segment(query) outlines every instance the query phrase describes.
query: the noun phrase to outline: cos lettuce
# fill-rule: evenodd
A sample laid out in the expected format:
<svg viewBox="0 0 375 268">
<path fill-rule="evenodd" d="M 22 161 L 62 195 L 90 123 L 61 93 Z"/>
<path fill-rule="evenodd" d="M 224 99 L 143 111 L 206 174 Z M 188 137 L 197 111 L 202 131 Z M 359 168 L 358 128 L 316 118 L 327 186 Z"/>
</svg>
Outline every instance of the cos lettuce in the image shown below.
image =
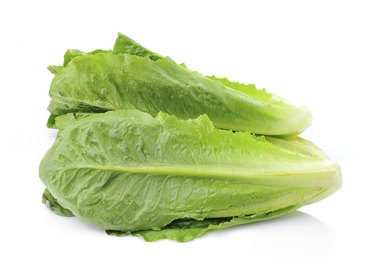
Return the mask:
<svg viewBox="0 0 375 268">
<path fill-rule="evenodd" d="M 51 101 L 48 108 L 51 113 L 48 123 L 48 127 L 54 127 L 57 116 L 72 112 L 98 113 L 112 110 L 127 109 L 137 109 L 155 116 L 161 111 L 176 116 L 181 119 L 195 118 L 205 113 L 210 119 L 215 127 L 239 131 L 248 131 L 259 134 L 275 135 L 298 134 L 311 124 L 311 113 L 304 107 L 295 107 L 278 97 L 263 90 L 259 90 L 252 84 L 246 85 L 215 77 L 206 77 L 185 67 L 176 63 L 168 57 L 163 57 L 145 48 L 120 33 L 112 51 L 97 50 L 89 53 L 84 53 L 78 50 L 68 50 L 64 58 L 64 66 L 50 66 L 49 68 L 55 75 L 50 88 Z"/>
<path fill-rule="evenodd" d="M 317 147 L 306 141 L 297 137 L 282 140 L 277 138 L 259 137 L 246 132 L 235 132 L 216 129 L 208 117 L 204 115 L 192 120 L 181 120 L 161 112 L 155 117 L 137 110 L 129 109 L 94 115 L 84 114 L 67 114 L 57 119 L 57 125 L 60 131 L 55 143 L 45 156 L 40 165 L 40 177 L 48 189 L 45 202 L 51 203 L 61 214 L 74 215 L 112 234 L 120 235 L 129 234 L 138 235 L 149 241 L 165 238 L 186 241 L 202 235 L 205 231 L 225 228 L 231 226 L 266 219 L 284 214 L 328 196 L 340 187 L 340 171 L 337 164 L 327 159 Z"/>
</svg>

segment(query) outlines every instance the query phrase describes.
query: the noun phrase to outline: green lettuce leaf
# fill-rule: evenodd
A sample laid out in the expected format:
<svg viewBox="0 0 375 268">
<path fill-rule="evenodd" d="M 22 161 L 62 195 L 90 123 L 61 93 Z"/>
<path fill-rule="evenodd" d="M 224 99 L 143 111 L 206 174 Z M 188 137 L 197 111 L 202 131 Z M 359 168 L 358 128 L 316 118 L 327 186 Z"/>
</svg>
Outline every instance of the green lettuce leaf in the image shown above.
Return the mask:
<svg viewBox="0 0 375 268">
<path fill-rule="evenodd" d="M 207 231 L 281 215 L 328 196 L 340 187 L 340 170 L 337 164 L 327 159 L 317 147 L 299 138 L 293 138 L 279 142 L 277 138 L 255 136 L 247 132 L 235 132 L 215 129 L 208 117 L 204 115 L 192 120 L 179 120 L 174 116 L 160 113 L 155 117 L 141 111 L 129 109 L 94 115 L 65 115 L 61 120 L 59 135 L 51 149 L 47 152 L 40 165 L 40 177 L 60 206 L 70 211 L 76 216 L 113 234 L 125 234 L 130 233 L 144 237 L 148 242 L 163 238 L 169 238 L 184 241 L 197 237 Z"/>
<path fill-rule="evenodd" d="M 122 236 L 130 235 L 142 237 L 145 241 L 150 242 L 156 241 L 162 239 L 170 239 L 182 242 L 186 242 L 201 236 L 205 233 L 214 230 L 218 230 L 238 225 L 270 219 L 290 212 L 296 210 L 299 206 L 293 206 L 270 212 L 251 215 L 233 217 L 217 218 L 207 218 L 202 220 L 186 219 L 181 219 L 173 221 L 169 224 L 159 230 L 148 230 L 132 232 L 128 231 L 105 230 L 108 235 Z M 43 194 L 43 203 L 55 213 L 61 216 L 74 216 L 70 210 L 63 208 L 46 188 Z"/>
<path fill-rule="evenodd" d="M 99 49 L 86 53 L 80 50 L 76 49 L 69 49 L 65 52 L 63 66 L 56 66 L 54 65 L 48 66 L 48 70 L 53 74 L 56 74 L 62 67 L 67 65 L 73 58 L 87 54 L 91 54 L 94 55 L 98 53 L 112 53 L 119 54 L 123 53 L 128 54 L 144 57 L 148 57 L 152 60 L 156 60 L 164 57 L 145 48 L 130 38 L 121 33 L 118 33 L 118 37 L 112 50 L 103 50 Z"/>
<path fill-rule="evenodd" d="M 144 57 L 148 57 L 152 60 L 157 60 L 163 58 L 163 56 L 151 51 L 148 49 L 142 46 L 141 45 L 130 38 L 121 33 L 118 33 L 118 36 L 116 40 L 115 44 L 113 48 L 113 53 L 118 54 L 127 54 L 139 56 Z"/>
<path fill-rule="evenodd" d="M 258 90 L 254 84 L 244 84 L 237 82 L 233 82 L 225 78 L 220 78 L 213 76 L 204 76 L 215 81 L 217 81 L 228 87 L 242 92 L 249 96 L 255 97 L 263 100 L 271 105 L 284 105 L 281 103 L 287 101 L 275 95 L 268 92 L 264 89 Z M 115 54 L 124 53 L 139 56 L 148 57 L 153 60 L 163 59 L 163 57 L 158 54 L 147 49 L 142 46 L 133 40 L 126 36 L 121 33 L 119 33 L 114 46 L 113 51 Z M 186 67 L 183 63 L 181 66 Z"/>
<path fill-rule="evenodd" d="M 61 206 L 58 202 L 55 197 L 53 197 L 51 193 L 46 188 L 42 195 L 42 203 L 43 203 L 50 209 L 58 215 L 63 216 L 74 216 L 72 212 L 69 210 Z"/>
<path fill-rule="evenodd" d="M 216 127 L 240 131 L 250 131 L 257 134 L 278 135 L 296 134 L 302 132 L 311 122 L 311 113 L 304 107 L 295 107 L 280 98 L 264 90 L 259 90 L 252 84 L 246 85 L 214 77 L 206 77 L 196 72 L 191 71 L 184 66 L 176 63 L 168 57 L 163 57 L 143 47 L 126 36 L 119 34 L 113 50 L 109 51 L 98 50 L 88 53 L 84 53 L 78 50 L 68 50 L 64 57 L 64 66 L 58 68 L 54 66 L 49 69 L 55 73 L 50 90 L 51 101 L 48 108 L 51 113 L 47 126 L 55 128 L 55 117 L 71 112 L 89 112 L 93 113 L 114 110 L 133 108 L 155 115 L 160 111 L 175 115 L 180 119 L 195 118 L 202 114 L 207 114 Z"/>
<path fill-rule="evenodd" d="M 145 241 L 150 242 L 156 241 L 162 239 L 170 239 L 182 242 L 189 241 L 201 236 L 207 232 L 226 228 L 238 225 L 265 220 L 280 216 L 295 210 L 299 207 L 295 206 L 292 206 L 286 208 L 270 212 L 244 216 L 221 218 L 211 218 L 200 220 L 188 219 L 176 220 L 159 230 L 149 230 L 133 232 L 134 233 L 109 230 L 106 231 L 108 235 L 123 236 L 130 234 L 136 236 L 142 237 Z"/>
</svg>

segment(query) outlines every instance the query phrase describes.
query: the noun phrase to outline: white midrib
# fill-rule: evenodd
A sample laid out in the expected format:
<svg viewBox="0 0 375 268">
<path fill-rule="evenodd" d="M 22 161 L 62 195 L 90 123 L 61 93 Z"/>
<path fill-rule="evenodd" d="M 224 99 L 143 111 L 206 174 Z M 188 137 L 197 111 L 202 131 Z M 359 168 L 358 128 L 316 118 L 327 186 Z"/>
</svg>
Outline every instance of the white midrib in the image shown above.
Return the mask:
<svg viewBox="0 0 375 268">
<path fill-rule="evenodd" d="M 303 185 L 307 184 L 316 185 L 321 185 L 332 184 L 332 180 L 338 180 L 338 173 L 337 164 L 333 162 L 328 162 L 326 163 L 322 163 L 318 166 L 295 171 L 276 171 L 270 172 L 264 171 L 253 172 L 255 171 L 245 170 L 238 168 L 230 170 L 228 168 L 212 167 L 186 166 L 129 166 L 87 165 L 67 167 L 63 168 L 63 170 L 77 169 L 91 169 L 95 170 L 119 172 L 123 173 L 136 174 L 165 175 L 208 178 L 221 179 L 231 181 L 245 181 L 251 183 L 261 183 L 294 184 Z"/>
</svg>

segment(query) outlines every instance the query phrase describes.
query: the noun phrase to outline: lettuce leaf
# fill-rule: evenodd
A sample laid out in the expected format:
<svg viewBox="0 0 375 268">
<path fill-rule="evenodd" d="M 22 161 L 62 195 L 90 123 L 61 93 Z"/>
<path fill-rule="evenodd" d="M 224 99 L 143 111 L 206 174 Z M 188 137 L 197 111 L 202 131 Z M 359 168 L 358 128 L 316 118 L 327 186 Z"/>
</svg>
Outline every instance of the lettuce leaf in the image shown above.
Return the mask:
<svg viewBox="0 0 375 268">
<path fill-rule="evenodd" d="M 159 230 L 149 230 L 133 232 L 134 233 L 109 230 L 106 231 L 108 235 L 124 236 L 129 234 L 143 238 L 145 241 L 150 242 L 156 241 L 162 239 L 170 239 L 182 242 L 189 241 L 201 236 L 209 231 L 218 230 L 238 225 L 270 219 L 293 211 L 297 209 L 297 205 L 269 212 L 236 217 L 218 218 L 211 218 L 200 220 L 188 219 L 176 220 Z"/>
<path fill-rule="evenodd" d="M 42 203 L 43 203 L 50 209 L 58 215 L 62 216 L 66 216 L 71 217 L 69 216 L 74 216 L 72 212 L 69 210 L 61 206 L 53 196 L 46 188 L 42 195 Z"/>
<path fill-rule="evenodd" d="M 141 45 L 130 38 L 121 33 L 118 33 L 118 36 L 116 40 L 115 44 L 113 48 L 113 52 L 116 54 L 127 54 L 150 58 L 150 59 L 155 61 L 156 60 L 161 59 L 164 57 L 157 53 L 153 52 L 146 48 L 142 46 Z"/>
<path fill-rule="evenodd" d="M 129 109 L 93 115 L 84 114 L 66 115 L 58 119 L 59 125 L 59 134 L 54 144 L 44 157 L 40 165 L 40 177 L 59 206 L 85 221 L 116 235 L 130 234 L 142 236 L 146 241 L 168 238 L 186 242 L 208 231 L 282 215 L 298 208 L 326 197 L 338 189 L 341 183 L 340 169 L 336 163 L 331 161 L 314 145 L 299 138 L 292 138 L 285 140 L 269 137 L 259 137 L 246 132 L 235 132 L 216 129 L 206 115 L 191 120 L 181 120 L 161 112 L 155 117 L 137 110 Z"/>
<path fill-rule="evenodd" d="M 55 117 L 72 112 L 80 112 L 99 113 L 107 111 L 132 108 L 147 112 L 155 116 L 160 111 L 174 115 L 181 119 L 194 118 L 202 114 L 207 114 L 212 121 L 215 127 L 240 131 L 249 131 L 253 133 L 271 135 L 277 135 L 298 134 L 311 124 L 311 113 L 304 107 L 295 107 L 280 98 L 264 90 L 259 90 L 252 84 L 246 85 L 230 81 L 224 78 L 206 77 L 196 72 L 191 71 L 184 66 L 176 63 L 168 57 L 164 57 L 145 48 L 120 33 L 112 51 L 98 50 L 88 53 L 77 50 L 68 50 L 64 57 L 64 66 L 53 66 L 49 68 L 55 75 L 50 88 L 51 101 L 48 109 L 51 113 L 48 123 L 48 127 L 55 127 Z"/>
</svg>

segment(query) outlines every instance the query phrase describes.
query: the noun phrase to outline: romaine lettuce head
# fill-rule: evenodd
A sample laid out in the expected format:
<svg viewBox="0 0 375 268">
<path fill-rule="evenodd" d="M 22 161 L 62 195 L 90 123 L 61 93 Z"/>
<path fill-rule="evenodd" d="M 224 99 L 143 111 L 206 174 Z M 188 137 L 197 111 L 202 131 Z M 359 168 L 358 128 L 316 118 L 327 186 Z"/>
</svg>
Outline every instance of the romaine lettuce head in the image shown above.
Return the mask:
<svg viewBox="0 0 375 268">
<path fill-rule="evenodd" d="M 270 137 L 256 136 L 246 132 L 238 132 L 216 129 L 205 114 L 195 119 L 181 120 L 161 112 L 155 117 L 137 110 L 129 109 L 93 115 L 83 114 L 68 114 L 58 118 L 59 134 L 54 144 L 44 157 L 40 165 L 40 177 L 48 189 L 45 196 L 53 199 L 51 203 L 62 213 L 71 213 L 89 223 L 118 235 L 130 233 L 141 236 L 148 241 L 167 238 L 183 241 L 191 240 L 209 230 L 220 229 L 239 224 L 266 219 L 281 215 L 326 197 L 338 189 L 341 183 L 340 170 L 337 164 L 329 159 L 313 144 L 297 137 L 282 140 Z"/>
<path fill-rule="evenodd" d="M 51 113 L 48 123 L 48 127 L 55 127 L 55 117 L 71 112 L 80 112 L 99 113 L 111 110 L 128 109 L 137 109 L 155 116 L 161 111 L 176 116 L 181 119 L 195 118 L 203 114 L 207 114 L 215 127 L 239 131 L 249 131 L 256 134 L 277 135 L 298 134 L 311 124 L 311 115 L 307 108 L 293 106 L 281 98 L 266 91 L 257 89 L 253 84 L 244 84 L 232 82 L 225 78 L 207 77 L 190 70 L 183 65 L 178 64 L 168 57 L 164 57 L 145 48 L 124 35 L 119 34 L 113 50 L 97 50 L 87 53 L 77 50 L 68 50 L 64 57 L 64 66 L 50 66 L 49 68 L 55 75 L 50 88 L 51 101 L 48 109 Z"/>
</svg>

